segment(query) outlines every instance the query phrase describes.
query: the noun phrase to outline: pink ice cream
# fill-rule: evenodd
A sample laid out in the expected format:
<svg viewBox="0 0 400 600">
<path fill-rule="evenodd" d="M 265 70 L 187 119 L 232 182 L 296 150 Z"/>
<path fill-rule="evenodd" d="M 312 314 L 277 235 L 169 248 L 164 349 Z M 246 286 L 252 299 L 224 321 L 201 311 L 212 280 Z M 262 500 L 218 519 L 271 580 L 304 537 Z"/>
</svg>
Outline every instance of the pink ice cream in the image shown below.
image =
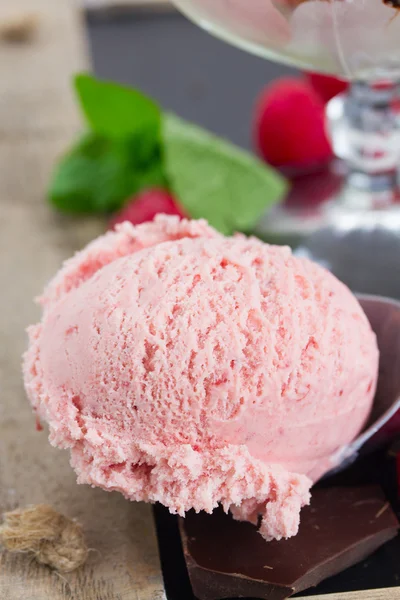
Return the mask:
<svg viewBox="0 0 400 600">
<path fill-rule="evenodd" d="M 51 444 L 71 451 L 71 462 L 78 475 L 78 481 L 122 492 L 129 500 L 159 502 L 181 516 L 190 509 L 211 511 L 220 503 L 237 518 L 255 521 L 262 515 L 261 532 L 266 539 L 289 537 L 298 531 L 300 508 L 309 502 L 311 484 L 334 464 L 336 452 L 355 437 L 369 416 L 377 378 L 378 353 L 374 334 L 355 297 L 333 275 L 307 260 L 293 257 L 288 248 L 272 246 L 244 236 L 225 238 L 203 222 L 160 216 L 154 222 L 134 227 L 127 222 L 93 242 L 64 265 L 42 296 L 43 316 L 41 322 L 29 329 L 30 345 L 24 360 L 25 386 L 30 399 L 40 418 L 49 423 Z"/>
</svg>

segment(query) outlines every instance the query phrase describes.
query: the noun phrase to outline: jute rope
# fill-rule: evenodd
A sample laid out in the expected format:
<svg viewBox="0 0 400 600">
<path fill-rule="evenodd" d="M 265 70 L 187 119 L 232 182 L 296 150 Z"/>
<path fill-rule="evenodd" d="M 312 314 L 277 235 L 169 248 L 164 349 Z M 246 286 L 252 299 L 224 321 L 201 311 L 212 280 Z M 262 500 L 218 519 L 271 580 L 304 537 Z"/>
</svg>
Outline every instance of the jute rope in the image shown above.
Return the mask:
<svg viewBox="0 0 400 600">
<path fill-rule="evenodd" d="M 81 526 L 76 522 L 55 511 L 51 506 L 43 504 L 19 509 L 4 514 L 4 522 L 0 527 L 0 541 L 9 552 L 23 552 L 32 553 L 38 562 L 47 565 L 61 573 L 66 573 L 76 569 L 86 562 L 88 551 Z"/>
</svg>

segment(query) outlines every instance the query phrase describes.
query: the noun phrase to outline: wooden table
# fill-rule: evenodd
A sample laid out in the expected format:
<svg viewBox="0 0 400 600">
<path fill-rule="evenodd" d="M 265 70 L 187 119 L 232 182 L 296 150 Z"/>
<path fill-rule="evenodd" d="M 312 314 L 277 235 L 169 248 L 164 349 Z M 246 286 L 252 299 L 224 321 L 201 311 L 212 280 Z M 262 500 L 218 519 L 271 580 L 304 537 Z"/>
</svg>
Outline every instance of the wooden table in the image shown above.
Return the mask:
<svg viewBox="0 0 400 600">
<path fill-rule="evenodd" d="M 64 150 L 79 126 L 79 120 L 70 91 L 70 75 L 86 66 L 86 48 L 80 20 L 73 0 L 16 0 L 0 4 L 0 26 L 6 20 L 31 12 L 37 15 L 37 30 L 31 40 L 24 43 L 0 43 L 1 92 L 0 97 L 0 305 L 0 512 L 33 503 L 46 502 L 68 515 L 79 519 L 85 529 L 89 546 L 93 549 L 86 567 L 62 578 L 23 555 L 0 554 L 0 600 L 161 600 L 165 597 L 150 506 L 126 502 L 118 493 L 109 494 L 84 486 L 77 486 L 66 453 L 49 447 L 46 432 L 38 433 L 22 386 L 21 355 L 26 345 L 25 327 L 37 319 L 38 311 L 32 301 L 65 258 L 103 230 L 104 224 L 91 220 L 69 220 L 58 217 L 45 203 L 45 191 L 51 169 L 58 154 Z"/>
</svg>

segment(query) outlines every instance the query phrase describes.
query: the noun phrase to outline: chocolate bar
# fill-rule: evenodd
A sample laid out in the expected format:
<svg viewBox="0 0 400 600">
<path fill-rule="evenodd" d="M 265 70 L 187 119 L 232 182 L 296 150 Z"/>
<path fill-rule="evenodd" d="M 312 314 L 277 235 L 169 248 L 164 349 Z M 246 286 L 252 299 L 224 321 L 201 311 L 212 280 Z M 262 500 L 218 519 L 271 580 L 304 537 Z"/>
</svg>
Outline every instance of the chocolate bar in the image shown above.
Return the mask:
<svg viewBox="0 0 400 600">
<path fill-rule="evenodd" d="M 395 537 L 399 528 L 399 522 L 379 486 L 361 487 L 339 487 L 314 490 L 311 505 L 302 510 L 299 534 L 287 540 L 266 542 L 252 524 L 235 521 L 220 509 L 211 514 L 189 512 L 185 519 L 180 519 L 180 529 L 186 563 L 194 594 L 200 600 L 218 600 L 228 598 L 256 598 L 266 600 L 283 600 L 293 594 L 309 588 L 366 558 L 387 541 Z"/>
</svg>

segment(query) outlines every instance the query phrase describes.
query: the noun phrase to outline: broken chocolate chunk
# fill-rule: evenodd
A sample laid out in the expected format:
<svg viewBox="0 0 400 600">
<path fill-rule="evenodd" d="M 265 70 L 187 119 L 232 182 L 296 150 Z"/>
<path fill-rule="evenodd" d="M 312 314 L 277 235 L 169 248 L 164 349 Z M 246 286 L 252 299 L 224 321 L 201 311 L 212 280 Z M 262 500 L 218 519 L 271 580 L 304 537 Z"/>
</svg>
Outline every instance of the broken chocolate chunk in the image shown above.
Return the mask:
<svg viewBox="0 0 400 600">
<path fill-rule="evenodd" d="M 313 490 L 311 506 L 302 509 L 300 529 L 298 535 L 287 540 L 266 542 L 252 524 L 235 521 L 220 509 L 211 514 L 189 512 L 185 519 L 180 519 L 180 529 L 185 558 L 194 594 L 200 600 L 218 600 L 228 598 L 256 598 L 266 600 L 283 600 L 295 593 L 309 588 L 366 558 L 387 541 L 395 537 L 399 528 L 399 523 L 390 505 L 386 500 L 380 488 L 376 486 L 362 487 L 338 487 Z"/>
<path fill-rule="evenodd" d="M 393 8 L 400 8 L 400 0 L 383 0 L 383 3 Z"/>
</svg>

